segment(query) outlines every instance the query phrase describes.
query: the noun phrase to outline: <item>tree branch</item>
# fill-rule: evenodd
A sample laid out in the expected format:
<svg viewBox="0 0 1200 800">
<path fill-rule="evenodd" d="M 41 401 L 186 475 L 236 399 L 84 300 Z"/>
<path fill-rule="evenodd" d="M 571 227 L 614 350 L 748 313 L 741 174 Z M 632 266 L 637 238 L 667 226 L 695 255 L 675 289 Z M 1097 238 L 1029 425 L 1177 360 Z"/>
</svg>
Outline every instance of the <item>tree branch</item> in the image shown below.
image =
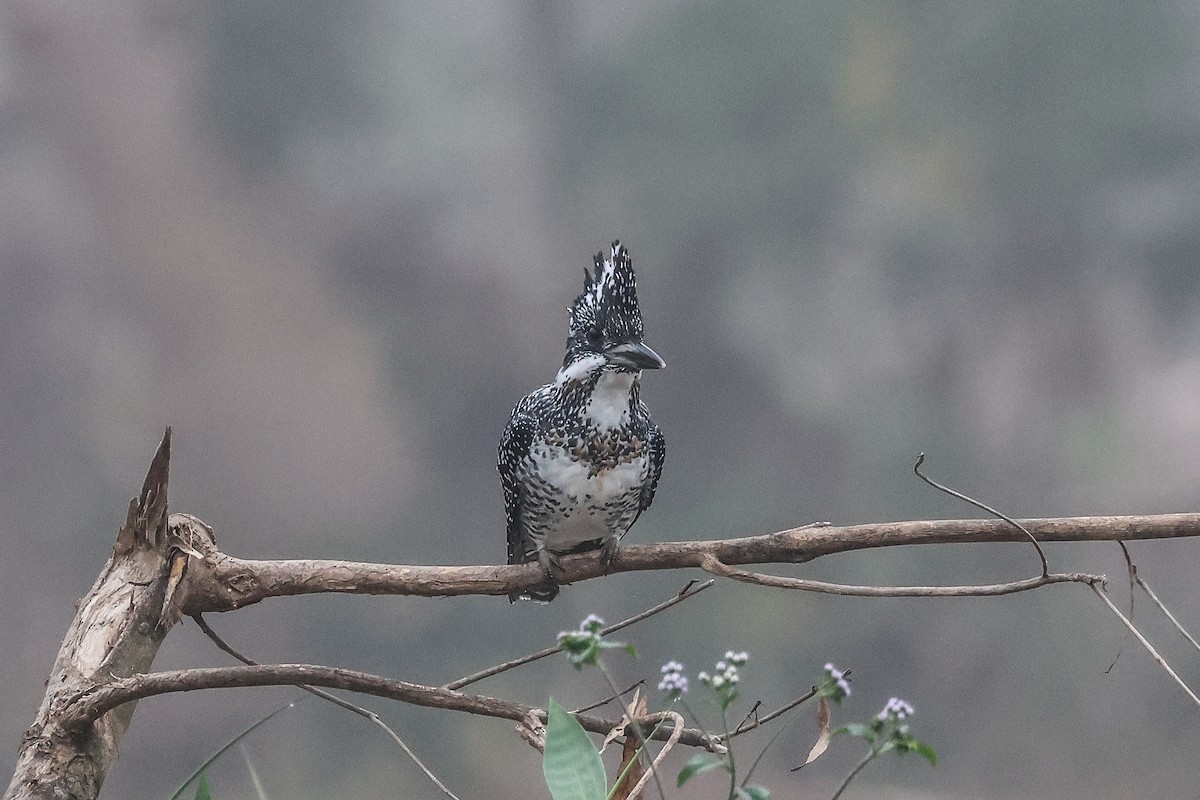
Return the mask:
<svg viewBox="0 0 1200 800">
<path fill-rule="evenodd" d="M 113 551 L 91 590 L 84 596 L 52 668 L 41 707 L 22 740 L 14 776 L 4 796 L 6 800 L 31 800 L 35 798 L 95 798 L 116 755 L 135 708 L 131 704 L 73 736 L 64 736 L 58 721 L 78 692 L 148 670 L 170 626 L 178 619 L 170 592 L 172 564 L 182 567 L 175 541 L 167 533 L 167 500 L 171 431 L 168 427 L 154 456 L 139 496 L 129 502 L 125 524 L 119 529 Z"/>
<path fill-rule="evenodd" d="M 600 634 L 605 636 L 642 621 L 681 602 L 694 596 L 713 585 L 713 581 L 709 580 L 697 585 L 696 581 L 691 581 L 672 597 L 653 607 L 626 619 L 601 629 Z M 521 657 L 492 666 L 445 684 L 442 688 L 454 690 L 506 671 L 549 656 L 564 650 L 563 645 L 555 645 Z"/>
<path fill-rule="evenodd" d="M 199 536 L 208 527 L 193 516 L 178 514 L 171 516 L 171 529 L 182 540 L 198 536 L 198 550 L 205 558 L 192 558 L 183 612 L 190 615 L 232 610 L 273 597 L 320 593 L 439 596 L 454 595 L 503 595 L 537 586 L 544 578 L 538 564 L 507 566 L 412 566 L 326 560 L 247 560 L 224 554 Z M 611 572 L 700 568 L 710 556 L 726 566 L 769 563 L 804 563 L 826 555 L 872 548 L 913 545 L 1027 541 L 1027 535 L 1001 520 L 932 520 L 835 527 L 802 527 L 759 536 L 707 541 L 688 541 L 622 546 L 613 564 L 606 569 L 592 553 L 561 557 L 563 583 L 593 579 Z M 1118 516 L 1020 520 L 1021 524 L 1039 541 L 1079 542 L 1200 537 L 1200 513 L 1144 516 Z"/>
<path fill-rule="evenodd" d="M 1105 582 L 1104 576 L 1082 573 L 1047 573 L 1033 578 L 998 584 L 946 586 L 895 586 L 849 585 L 770 575 L 744 570 L 729 566 L 710 556 L 703 561 L 701 568 L 711 574 L 761 586 L 848 596 L 871 597 L 941 597 L 964 596 L 997 596 L 1031 590 L 1055 583 L 1076 582 L 1094 586 Z"/>
<path fill-rule="evenodd" d="M 79 694 L 62 710 L 58 721 L 66 733 L 85 731 L 91 723 L 126 703 L 155 695 L 209 689 L 282 685 L 306 685 L 347 690 L 429 707 L 507 719 L 522 722 L 532 714 L 544 722 L 544 710 L 511 701 L 385 678 L 373 674 L 319 665 L 258 665 L 179 670 L 140 674 L 106 684 Z M 580 714 L 575 716 L 585 729 L 597 733 L 607 733 L 624 722 L 621 718 L 611 719 Z M 685 745 L 712 749 L 712 737 L 701 729 L 685 729 L 678 740 Z M 653 737 L 664 741 L 670 737 L 671 730 L 660 730 Z"/>
<path fill-rule="evenodd" d="M 347 701 L 327 691 L 300 683 L 298 688 L 366 719 L 381 729 L 443 793 L 454 800 L 460 800 L 431 770 L 420 758 L 414 750 L 375 712 Z M 217 647 L 245 665 L 252 666 L 260 666 L 260 662 L 254 661 L 228 644 L 201 616 L 192 618 L 205 634 Z"/>
</svg>

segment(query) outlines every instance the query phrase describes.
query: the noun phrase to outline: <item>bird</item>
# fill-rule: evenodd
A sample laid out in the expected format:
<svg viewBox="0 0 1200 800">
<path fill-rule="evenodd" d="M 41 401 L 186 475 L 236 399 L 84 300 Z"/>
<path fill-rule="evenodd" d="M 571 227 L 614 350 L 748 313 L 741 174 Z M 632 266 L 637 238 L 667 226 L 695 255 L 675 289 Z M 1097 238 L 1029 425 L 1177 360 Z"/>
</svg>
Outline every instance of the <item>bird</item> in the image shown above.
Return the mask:
<svg viewBox="0 0 1200 800">
<path fill-rule="evenodd" d="M 585 268 L 583 290 L 569 308 L 569 333 L 564 360 L 553 381 L 518 401 L 498 443 L 498 466 L 506 505 L 508 564 L 540 563 L 546 579 L 535 588 L 509 593 L 510 602 L 526 598 L 549 603 L 559 592 L 560 555 L 598 550 L 605 567 L 613 563 L 619 542 L 654 500 L 665 457 L 665 440 L 641 398 L 641 372 L 663 368 L 666 362 L 643 341 L 643 321 L 638 301 L 633 266 L 628 250 L 618 240 L 594 256 L 594 273 Z"/>
</svg>

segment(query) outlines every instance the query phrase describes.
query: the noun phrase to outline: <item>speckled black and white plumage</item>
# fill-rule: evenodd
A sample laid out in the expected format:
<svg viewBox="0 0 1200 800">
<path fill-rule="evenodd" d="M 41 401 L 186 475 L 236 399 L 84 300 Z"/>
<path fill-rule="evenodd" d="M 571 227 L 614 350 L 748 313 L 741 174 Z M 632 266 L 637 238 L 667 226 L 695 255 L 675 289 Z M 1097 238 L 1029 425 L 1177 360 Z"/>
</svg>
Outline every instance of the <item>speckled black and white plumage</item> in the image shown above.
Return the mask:
<svg viewBox="0 0 1200 800">
<path fill-rule="evenodd" d="M 546 583 L 534 590 L 509 596 L 549 601 L 559 593 L 555 577 L 558 555 L 595 550 L 608 562 L 615 556 L 617 542 L 653 502 L 665 455 L 664 437 L 640 398 L 640 371 L 663 367 L 663 360 L 642 342 L 643 330 L 632 263 L 625 248 L 615 241 L 608 252 L 595 255 L 595 275 L 585 272 L 584 290 L 571 306 L 567 354 L 554 381 L 523 398 L 514 409 L 499 446 L 498 462 L 507 510 L 508 564 L 539 561 L 547 573 Z"/>
</svg>

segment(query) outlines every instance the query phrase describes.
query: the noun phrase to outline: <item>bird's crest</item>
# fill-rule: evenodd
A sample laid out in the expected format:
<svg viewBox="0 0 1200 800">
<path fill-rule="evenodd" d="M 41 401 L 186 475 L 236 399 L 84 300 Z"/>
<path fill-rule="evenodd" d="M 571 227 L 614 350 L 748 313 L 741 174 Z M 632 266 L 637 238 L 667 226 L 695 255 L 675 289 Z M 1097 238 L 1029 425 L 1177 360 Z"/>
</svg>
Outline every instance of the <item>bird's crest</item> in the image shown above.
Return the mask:
<svg viewBox="0 0 1200 800">
<path fill-rule="evenodd" d="M 618 241 L 614 241 L 608 253 L 602 251 L 594 256 L 595 270 L 593 275 L 585 268 L 584 289 L 569 309 L 572 338 L 579 337 L 593 343 L 637 340 L 643 336 L 643 323 L 637 297 L 635 275 L 628 251 Z"/>
</svg>

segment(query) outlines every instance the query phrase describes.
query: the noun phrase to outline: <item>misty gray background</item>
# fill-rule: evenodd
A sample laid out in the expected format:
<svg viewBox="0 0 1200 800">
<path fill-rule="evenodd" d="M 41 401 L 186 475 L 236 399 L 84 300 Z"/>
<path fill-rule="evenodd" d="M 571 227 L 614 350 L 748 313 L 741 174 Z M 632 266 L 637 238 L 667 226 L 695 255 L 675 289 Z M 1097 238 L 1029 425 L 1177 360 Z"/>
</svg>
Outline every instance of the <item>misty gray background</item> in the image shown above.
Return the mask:
<svg viewBox="0 0 1200 800">
<path fill-rule="evenodd" d="M 561 360 L 569 304 L 595 251 L 619 236 L 635 256 L 648 340 L 669 366 L 645 378 L 644 396 L 668 438 L 668 463 L 655 505 L 630 535 L 637 542 L 758 534 L 820 519 L 841 523 L 976 515 L 912 477 L 915 454 L 927 451 L 929 472 L 1019 517 L 1193 511 L 1200 478 L 1200 51 L 1197 6 L 1184 2 L 608 2 L 410 3 L 213 0 L 185 3 L 15 0 L 0 7 L 0 597 L 0 749 L 13 757 L 77 599 L 92 585 L 165 424 L 175 426 L 170 506 L 210 522 L 227 552 L 248 557 L 326 557 L 427 564 L 497 564 L 506 552 L 494 447 L 515 400 L 552 377 Z M 914 757 L 869 768 L 851 795 L 883 798 L 1196 797 L 1200 714 L 1083 586 L 1063 586 L 997 599 L 880 600 L 789 594 L 724 584 L 628 633 L 640 656 L 608 659 L 621 680 L 651 677 L 671 657 L 695 674 L 731 647 L 750 651 L 744 691 L 773 708 L 809 687 L 827 660 L 853 671 L 855 694 L 834 721 L 866 720 L 897 694 L 916 706 L 915 729 L 942 757 L 936 770 Z M 667 597 L 696 573 L 639 573 L 578 584 L 549 606 L 468 599 L 322 597 L 278 600 L 209 620 L 238 647 L 262 661 L 322 662 L 435 684 L 545 645 L 590 611 L 614 621 Z M 272 797 L 440 797 L 372 725 L 308 700 L 251 736 L 246 752 Z M 165 797 L 210 752 L 298 691 L 234 690 L 143 701 L 106 787 L 107 797 Z M 369 701 L 463 798 L 546 798 L 538 755 L 501 722 Z M 968 545 L 845 555 L 781 573 L 860 583 L 991 582 L 1036 574 L 1030 547 Z M 795 775 L 814 733 L 811 709 L 800 711 L 758 773 L 777 798 L 825 798 L 861 753 L 849 740 Z M 477 690 L 536 704 L 585 705 L 605 692 L 597 678 L 556 659 L 481 683 Z M 1200 620 L 1199 541 L 1134 544 L 1142 573 L 1186 622 Z M 1123 567 L 1116 545 L 1047 546 L 1054 567 L 1106 572 L 1121 602 Z M 156 667 L 229 664 L 189 622 L 171 632 Z M 1138 617 L 1188 681 L 1200 684 L 1200 663 L 1142 602 Z M 251 797 L 245 762 L 235 750 L 211 771 L 218 798 Z M 709 775 L 680 797 L 724 796 Z"/>
</svg>

